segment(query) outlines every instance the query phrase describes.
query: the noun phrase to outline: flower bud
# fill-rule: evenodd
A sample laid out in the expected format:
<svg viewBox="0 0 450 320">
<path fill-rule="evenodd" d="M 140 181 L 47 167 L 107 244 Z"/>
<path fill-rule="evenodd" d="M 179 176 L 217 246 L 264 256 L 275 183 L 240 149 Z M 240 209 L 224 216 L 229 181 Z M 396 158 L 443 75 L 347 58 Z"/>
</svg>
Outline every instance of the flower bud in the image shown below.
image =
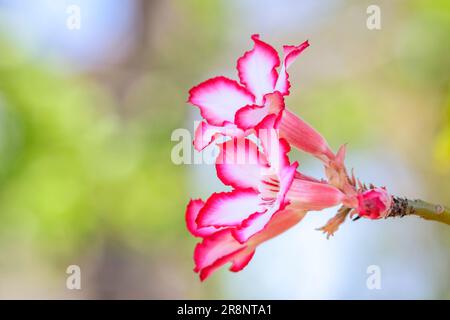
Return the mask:
<svg viewBox="0 0 450 320">
<path fill-rule="evenodd" d="M 386 216 L 391 206 L 392 201 L 392 197 L 385 189 L 381 188 L 374 188 L 358 194 L 358 205 L 357 212 L 361 217 L 365 217 L 371 219 L 378 219 Z"/>
</svg>

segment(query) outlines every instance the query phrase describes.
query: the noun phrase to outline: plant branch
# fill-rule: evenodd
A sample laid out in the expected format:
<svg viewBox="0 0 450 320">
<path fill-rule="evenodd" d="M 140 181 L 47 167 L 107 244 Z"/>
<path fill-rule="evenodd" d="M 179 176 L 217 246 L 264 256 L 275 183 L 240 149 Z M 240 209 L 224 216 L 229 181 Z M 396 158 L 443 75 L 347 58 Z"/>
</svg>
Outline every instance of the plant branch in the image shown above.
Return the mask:
<svg viewBox="0 0 450 320">
<path fill-rule="evenodd" d="M 390 210 L 386 216 L 386 218 L 391 217 L 395 217 L 397 216 L 402 217 L 408 215 L 415 215 L 427 220 L 435 221 L 443 223 L 450 225 L 450 209 L 442 205 L 438 204 L 433 204 L 426 202 L 422 200 L 412 200 L 404 198 L 397 197 L 393 197 L 393 203 Z"/>
</svg>

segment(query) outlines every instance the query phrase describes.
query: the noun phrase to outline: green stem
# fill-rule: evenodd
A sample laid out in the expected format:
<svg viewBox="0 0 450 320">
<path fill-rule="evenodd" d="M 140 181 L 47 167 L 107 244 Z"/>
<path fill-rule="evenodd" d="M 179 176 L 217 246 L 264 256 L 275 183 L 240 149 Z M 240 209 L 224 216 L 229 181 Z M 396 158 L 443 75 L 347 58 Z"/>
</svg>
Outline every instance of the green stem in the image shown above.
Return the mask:
<svg viewBox="0 0 450 320">
<path fill-rule="evenodd" d="M 420 200 L 408 200 L 409 206 L 415 210 L 411 213 L 418 216 L 424 219 L 431 220 L 444 223 L 450 226 L 450 209 L 442 205 L 431 204 L 427 202 Z"/>
<path fill-rule="evenodd" d="M 415 215 L 420 217 L 424 219 L 444 223 L 450 226 L 450 209 L 442 205 L 429 203 L 422 200 L 413 200 L 402 198 L 397 197 L 393 197 L 393 204 L 389 213 L 387 217 L 403 216 L 408 215 Z"/>
</svg>

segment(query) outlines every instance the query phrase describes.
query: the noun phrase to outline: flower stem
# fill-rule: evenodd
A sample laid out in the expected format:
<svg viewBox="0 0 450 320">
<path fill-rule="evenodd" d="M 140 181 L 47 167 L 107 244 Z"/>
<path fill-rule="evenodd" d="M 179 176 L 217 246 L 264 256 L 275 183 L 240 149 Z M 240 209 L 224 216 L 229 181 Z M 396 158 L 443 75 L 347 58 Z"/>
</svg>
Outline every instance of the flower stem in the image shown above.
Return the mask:
<svg viewBox="0 0 450 320">
<path fill-rule="evenodd" d="M 398 216 L 402 217 L 406 215 L 415 215 L 420 217 L 426 220 L 430 220 L 440 222 L 445 224 L 450 225 L 450 209 L 442 205 L 436 204 L 432 204 L 419 199 L 412 200 L 404 198 L 397 197 L 393 197 L 393 203 L 389 212 L 385 217 L 394 217 Z"/>
</svg>

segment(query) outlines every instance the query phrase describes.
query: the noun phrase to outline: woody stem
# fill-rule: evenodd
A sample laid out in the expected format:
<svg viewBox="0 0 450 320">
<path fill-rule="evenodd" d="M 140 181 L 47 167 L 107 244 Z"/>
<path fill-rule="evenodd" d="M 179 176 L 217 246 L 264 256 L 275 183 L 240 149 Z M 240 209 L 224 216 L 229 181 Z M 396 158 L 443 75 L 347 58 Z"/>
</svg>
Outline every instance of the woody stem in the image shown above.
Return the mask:
<svg viewBox="0 0 450 320">
<path fill-rule="evenodd" d="M 450 210 L 449 208 L 439 204 L 432 204 L 419 199 L 412 200 L 404 198 L 397 197 L 393 197 L 393 202 L 390 210 L 386 217 L 395 217 L 397 216 L 402 217 L 406 215 L 415 215 L 420 217 L 426 220 L 430 220 L 440 222 L 445 224 L 450 225 Z"/>
</svg>

